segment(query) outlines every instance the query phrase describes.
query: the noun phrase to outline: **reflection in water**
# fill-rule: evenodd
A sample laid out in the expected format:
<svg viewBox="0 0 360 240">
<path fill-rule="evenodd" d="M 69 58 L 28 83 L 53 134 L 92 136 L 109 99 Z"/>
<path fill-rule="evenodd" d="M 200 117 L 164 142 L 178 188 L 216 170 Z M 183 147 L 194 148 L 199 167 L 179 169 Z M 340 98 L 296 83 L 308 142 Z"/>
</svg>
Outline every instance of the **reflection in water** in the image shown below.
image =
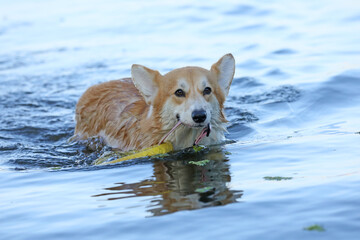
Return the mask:
<svg viewBox="0 0 360 240">
<path fill-rule="evenodd" d="M 231 180 L 229 169 L 225 155 L 220 149 L 214 149 L 206 154 L 197 153 L 186 156 L 182 155 L 179 160 L 155 160 L 153 164 L 154 170 L 154 174 L 152 178 L 135 183 L 117 183 L 115 187 L 106 188 L 106 193 L 96 195 L 93 197 L 107 197 L 107 200 L 117 200 L 135 197 L 150 196 L 155 196 L 148 205 L 148 211 L 154 216 L 158 216 L 182 210 L 190 210 L 213 206 L 225 205 L 234 202 L 243 195 L 242 191 L 231 190 L 226 186 Z M 204 166 L 198 166 L 189 162 L 208 158 L 210 161 Z"/>
</svg>

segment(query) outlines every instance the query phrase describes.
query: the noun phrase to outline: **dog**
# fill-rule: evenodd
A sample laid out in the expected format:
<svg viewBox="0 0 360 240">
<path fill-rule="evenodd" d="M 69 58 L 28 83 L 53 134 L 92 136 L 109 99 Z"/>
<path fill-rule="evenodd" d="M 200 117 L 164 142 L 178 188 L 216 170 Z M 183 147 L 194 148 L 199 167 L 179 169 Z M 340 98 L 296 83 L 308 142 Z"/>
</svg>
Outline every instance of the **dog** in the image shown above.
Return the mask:
<svg viewBox="0 0 360 240">
<path fill-rule="evenodd" d="M 196 144 L 209 145 L 218 144 L 224 141 L 227 121 L 224 112 L 224 103 L 234 76 L 235 68 L 235 61 L 232 54 L 226 54 L 213 65 L 210 70 L 198 67 L 184 67 L 173 70 L 164 75 L 156 71 L 141 65 L 133 64 L 131 70 L 131 77 L 102 83 L 90 87 L 80 98 L 76 106 L 76 123 L 75 132 L 72 140 L 80 141 L 99 136 L 106 145 L 123 151 L 140 150 L 167 141 L 173 145 L 174 151 L 190 147 Z"/>
</svg>

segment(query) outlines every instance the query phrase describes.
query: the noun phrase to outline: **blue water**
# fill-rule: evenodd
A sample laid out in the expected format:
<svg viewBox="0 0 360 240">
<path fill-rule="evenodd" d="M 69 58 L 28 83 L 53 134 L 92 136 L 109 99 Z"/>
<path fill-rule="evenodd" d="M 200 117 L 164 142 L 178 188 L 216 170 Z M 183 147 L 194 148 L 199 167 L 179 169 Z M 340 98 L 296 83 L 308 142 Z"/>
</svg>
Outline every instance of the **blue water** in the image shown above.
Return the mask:
<svg viewBox="0 0 360 240">
<path fill-rule="evenodd" d="M 335 1 L 185 1 L 88 1 L 0 0 L 0 239 L 295 239 L 359 239 L 360 232 L 360 3 L 351 0 Z M 195 152 L 190 149 L 174 153 L 164 158 L 140 159 L 106 167 L 92 166 L 93 160 L 109 149 L 99 149 L 93 153 L 81 144 L 67 142 L 74 132 L 74 111 L 77 100 L 88 87 L 99 82 L 130 76 L 130 68 L 133 63 L 141 64 L 165 73 L 174 68 L 191 65 L 208 68 L 228 51 L 236 58 L 236 73 L 226 105 L 226 113 L 230 122 L 227 143 Z M 189 161 L 210 160 L 205 166 L 196 166 Z M 320 226 L 324 231 L 309 231 L 307 227 Z"/>
</svg>

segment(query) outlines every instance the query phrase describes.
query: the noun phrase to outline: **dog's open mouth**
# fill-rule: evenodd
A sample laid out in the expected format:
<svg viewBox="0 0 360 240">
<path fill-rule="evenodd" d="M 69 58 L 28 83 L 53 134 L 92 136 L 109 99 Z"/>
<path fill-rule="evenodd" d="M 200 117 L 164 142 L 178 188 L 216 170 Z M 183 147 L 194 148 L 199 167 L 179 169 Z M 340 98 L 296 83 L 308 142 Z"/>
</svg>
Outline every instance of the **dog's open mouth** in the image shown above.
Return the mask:
<svg viewBox="0 0 360 240">
<path fill-rule="evenodd" d="M 195 139 L 194 144 L 195 145 L 196 145 L 205 137 L 209 137 L 211 130 L 211 126 L 209 122 L 207 125 L 207 126 L 204 127 L 199 136 Z M 179 126 L 183 124 L 180 120 L 179 120 L 171 130 L 160 140 L 159 145 L 163 143 L 171 133 L 173 133 Z M 196 126 L 199 127 L 203 127 L 201 126 Z"/>
</svg>

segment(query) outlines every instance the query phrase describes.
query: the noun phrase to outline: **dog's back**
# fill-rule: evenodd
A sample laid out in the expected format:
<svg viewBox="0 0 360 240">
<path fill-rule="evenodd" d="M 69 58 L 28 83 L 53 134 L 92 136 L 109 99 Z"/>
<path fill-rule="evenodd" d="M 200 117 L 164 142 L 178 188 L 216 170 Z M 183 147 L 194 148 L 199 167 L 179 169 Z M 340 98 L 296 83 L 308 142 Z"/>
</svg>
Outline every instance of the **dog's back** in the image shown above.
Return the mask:
<svg viewBox="0 0 360 240">
<path fill-rule="evenodd" d="M 90 87 L 82 96 L 77 103 L 76 114 L 75 140 L 85 140 L 94 136 L 98 136 L 104 139 L 107 145 L 125 150 L 150 146 L 155 144 L 155 140 L 150 137 L 146 138 L 146 132 L 152 124 L 145 126 L 141 126 L 141 120 L 148 110 L 146 103 L 133 83 L 130 78 L 125 79 L 116 80 L 103 83 Z"/>
</svg>

